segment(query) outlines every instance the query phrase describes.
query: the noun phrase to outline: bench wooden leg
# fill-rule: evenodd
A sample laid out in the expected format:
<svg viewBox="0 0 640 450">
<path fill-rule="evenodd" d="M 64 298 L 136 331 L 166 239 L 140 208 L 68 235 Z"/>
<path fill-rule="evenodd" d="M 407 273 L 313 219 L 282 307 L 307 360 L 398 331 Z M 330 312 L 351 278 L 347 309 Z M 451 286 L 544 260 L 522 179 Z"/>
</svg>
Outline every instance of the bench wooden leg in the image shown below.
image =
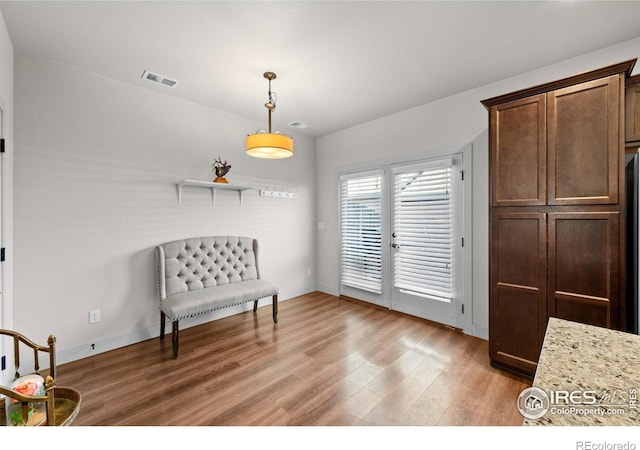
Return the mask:
<svg viewBox="0 0 640 450">
<path fill-rule="evenodd" d="M 177 320 L 173 322 L 172 323 L 172 339 L 173 355 L 173 359 L 176 359 L 178 355 L 178 343 L 179 325 L 178 327 L 179 321 Z"/>
<path fill-rule="evenodd" d="M 253 312 L 256 312 L 258 307 L 258 300 L 256 300 L 254 301 Z"/>
<path fill-rule="evenodd" d="M 277 319 L 278 305 L 277 295 L 273 295 L 272 298 L 272 309 L 273 319 L 274 323 L 277 323 Z"/>
<path fill-rule="evenodd" d="M 165 336 L 165 314 L 162 310 L 161 312 L 160 329 L 160 340 L 163 341 Z"/>
</svg>

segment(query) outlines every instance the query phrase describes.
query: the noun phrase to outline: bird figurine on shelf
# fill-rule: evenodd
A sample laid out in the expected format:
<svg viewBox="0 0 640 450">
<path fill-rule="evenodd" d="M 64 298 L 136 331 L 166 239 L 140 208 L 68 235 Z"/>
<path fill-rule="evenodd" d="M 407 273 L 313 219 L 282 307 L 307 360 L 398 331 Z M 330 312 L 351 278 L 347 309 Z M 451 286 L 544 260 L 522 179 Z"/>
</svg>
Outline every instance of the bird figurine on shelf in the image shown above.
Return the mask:
<svg viewBox="0 0 640 450">
<path fill-rule="evenodd" d="M 214 160 L 213 167 L 213 171 L 215 171 L 216 177 L 213 181 L 217 183 L 229 183 L 224 176 L 230 171 L 231 167 L 226 160 L 223 163 L 219 155 L 218 158 Z"/>
</svg>

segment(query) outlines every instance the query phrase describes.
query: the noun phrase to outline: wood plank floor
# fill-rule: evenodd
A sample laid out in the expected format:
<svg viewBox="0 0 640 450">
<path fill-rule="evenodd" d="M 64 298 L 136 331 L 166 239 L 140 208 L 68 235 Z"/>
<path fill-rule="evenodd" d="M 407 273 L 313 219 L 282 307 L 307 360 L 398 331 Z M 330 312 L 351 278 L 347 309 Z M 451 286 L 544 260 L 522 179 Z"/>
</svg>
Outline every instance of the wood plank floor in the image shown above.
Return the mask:
<svg viewBox="0 0 640 450">
<path fill-rule="evenodd" d="M 489 366 L 487 342 L 427 321 L 354 301 L 315 292 L 279 303 L 279 324 L 272 323 L 270 306 L 183 330 L 180 335 L 180 353 L 177 360 L 171 359 L 171 339 L 169 334 L 162 345 L 158 338 L 58 366 L 58 385 L 75 387 L 83 394 L 83 404 L 74 425 L 147 425 L 151 426 L 218 425 L 268 426 L 277 425 L 333 426 L 398 425 L 522 425 L 522 417 L 516 407 L 517 396 L 530 382 Z"/>
</svg>

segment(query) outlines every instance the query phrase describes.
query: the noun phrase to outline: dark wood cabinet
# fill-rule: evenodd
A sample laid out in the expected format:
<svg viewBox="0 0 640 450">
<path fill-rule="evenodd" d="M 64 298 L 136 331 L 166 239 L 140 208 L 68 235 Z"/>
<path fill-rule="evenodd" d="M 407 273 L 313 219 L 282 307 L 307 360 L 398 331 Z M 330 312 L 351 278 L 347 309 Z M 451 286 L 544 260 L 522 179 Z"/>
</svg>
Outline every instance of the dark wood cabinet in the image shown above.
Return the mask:
<svg viewBox="0 0 640 450">
<path fill-rule="evenodd" d="M 535 369 L 544 337 L 547 319 L 546 256 L 546 213 L 493 213 L 491 229 L 491 293 L 490 323 L 491 337 L 489 344 L 492 360 L 497 363 L 518 369 L 531 374 Z"/>
<path fill-rule="evenodd" d="M 632 60 L 483 101 L 489 112 L 490 238 L 489 352 L 491 364 L 534 376 L 549 316 L 616 329 L 624 329 L 624 221 L 625 82 L 636 60 Z"/>
<path fill-rule="evenodd" d="M 498 105 L 490 109 L 490 139 L 494 144 L 491 148 L 494 175 L 491 179 L 491 205 L 496 206 L 522 206 L 546 204 L 546 95 L 538 95 Z"/>
<path fill-rule="evenodd" d="M 620 214 L 616 212 L 549 213 L 548 228 L 548 266 L 549 270 L 548 315 L 568 320 L 609 328 L 620 328 L 621 312 L 620 253 L 622 249 L 620 243 Z"/>
<path fill-rule="evenodd" d="M 615 75 L 553 91 L 547 94 L 548 104 L 548 205 L 618 204 L 620 161 L 624 159 L 621 149 L 620 128 L 620 105 L 623 98 L 620 93 L 620 84 L 624 85 L 624 77 L 620 82 L 620 76 Z"/>
<path fill-rule="evenodd" d="M 626 80 L 626 94 L 625 98 L 626 114 L 626 124 L 625 128 L 626 132 L 626 141 L 629 143 L 635 143 L 640 145 L 640 75 L 636 75 Z"/>
</svg>

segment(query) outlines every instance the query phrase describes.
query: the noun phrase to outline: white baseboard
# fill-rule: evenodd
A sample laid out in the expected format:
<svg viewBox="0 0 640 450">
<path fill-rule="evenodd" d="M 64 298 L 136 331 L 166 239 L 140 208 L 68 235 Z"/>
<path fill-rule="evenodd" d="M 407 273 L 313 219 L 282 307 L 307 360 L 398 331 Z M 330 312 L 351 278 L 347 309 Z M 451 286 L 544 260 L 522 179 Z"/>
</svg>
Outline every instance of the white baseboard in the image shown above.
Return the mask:
<svg viewBox="0 0 640 450">
<path fill-rule="evenodd" d="M 321 286 L 318 286 L 316 290 L 320 292 L 335 296 L 339 296 L 340 294 L 338 289 L 334 287 L 325 285 Z"/>
<path fill-rule="evenodd" d="M 486 340 L 490 339 L 489 338 L 488 328 L 474 324 L 472 326 L 471 334 L 476 337 Z"/>
</svg>

